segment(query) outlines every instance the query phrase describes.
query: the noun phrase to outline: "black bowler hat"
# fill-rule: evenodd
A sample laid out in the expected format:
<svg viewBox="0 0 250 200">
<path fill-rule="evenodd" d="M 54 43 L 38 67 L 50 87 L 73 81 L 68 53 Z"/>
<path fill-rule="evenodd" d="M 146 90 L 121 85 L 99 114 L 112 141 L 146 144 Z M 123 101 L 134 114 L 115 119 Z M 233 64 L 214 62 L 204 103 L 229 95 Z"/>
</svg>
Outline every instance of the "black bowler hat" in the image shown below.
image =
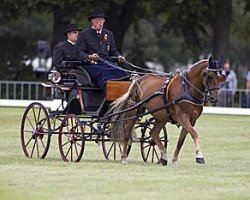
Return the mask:
<svg viewBox="0 0 250 200">
<path fill-rule="evenodd" d="M 83 29 L 78 28 L 75 24 L 71 23 L 73 24 L 68 24 L 66 28 L 66 30 L 64 34 L 66 37 L 67 35 L 67 33 L 73 31 L 80 31 Z"/>
<path fill-rule="evenodd" d="M 99 8 L 94 8 L 96 9 L 92 10 L 88 18 L 88 21 L 91 21 L 91 19 L 98 18 L 105 18 L 105 16 L 104 12 L 101 8 L 97 7 Z"/>
</svg>

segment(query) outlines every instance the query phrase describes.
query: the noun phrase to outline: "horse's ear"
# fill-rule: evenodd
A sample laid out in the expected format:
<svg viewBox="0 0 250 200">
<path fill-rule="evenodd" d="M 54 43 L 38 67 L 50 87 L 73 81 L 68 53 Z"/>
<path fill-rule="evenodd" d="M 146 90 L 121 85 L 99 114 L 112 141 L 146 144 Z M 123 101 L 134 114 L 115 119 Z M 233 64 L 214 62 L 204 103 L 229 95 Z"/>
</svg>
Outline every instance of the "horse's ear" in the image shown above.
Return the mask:
<svg viewBox="0 0 250 200">
<path fill-rule="evenodd" d="M 209 68 L 213 68 L 213 56 L 214 55 L 210 54 L 208 59 L 209 61 Z"/>
</svg>

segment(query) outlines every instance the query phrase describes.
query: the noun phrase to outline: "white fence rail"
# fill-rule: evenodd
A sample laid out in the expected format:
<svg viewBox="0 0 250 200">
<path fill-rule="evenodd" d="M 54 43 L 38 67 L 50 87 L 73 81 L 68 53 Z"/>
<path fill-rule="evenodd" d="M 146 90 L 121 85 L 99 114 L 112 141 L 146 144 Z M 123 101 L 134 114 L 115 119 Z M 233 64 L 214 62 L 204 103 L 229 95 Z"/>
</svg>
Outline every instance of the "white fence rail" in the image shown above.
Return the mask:
<svg viewBox="0 0 250 200">
<path fill-rule="evenodd" d="M 6 106 L 25 107 L 32 102 L 37 101 L 41 102 L 43 104 L 47 107 L 53 106 L 53 95 L 50 88 L 46 88 L 42 87 L 41 82 L 21 81 L 0 81 L 0 106 Z M 218 107 L 204 107 L 204 113 L 228 114 L 250 115 L 250 109 L 239 109 L 242 108 L 250 108 L 250 93 L 248 90 L 248 95 L 246 95 L 246 90 L 242 89 L 237 89 L 232 97 L 232 91 L 228 90 L 220 90 L 220 102 L 218 103 Z"/>
<path fill-rule="evenodd" d="M 52 99 L 52 94 L 50 89 L 42 87 L 41 82 L 25 81 L 0 81 L 0 99 L 19 100 L 45 100 Z"/>
</svg>

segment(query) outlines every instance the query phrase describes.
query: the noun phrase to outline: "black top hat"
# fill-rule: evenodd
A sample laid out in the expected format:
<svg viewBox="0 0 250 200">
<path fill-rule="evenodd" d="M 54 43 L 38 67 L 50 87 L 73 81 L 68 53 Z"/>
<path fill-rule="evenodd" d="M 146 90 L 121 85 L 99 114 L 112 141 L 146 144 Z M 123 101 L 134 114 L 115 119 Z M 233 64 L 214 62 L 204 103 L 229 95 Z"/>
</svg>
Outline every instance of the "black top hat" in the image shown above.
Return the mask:
<svg viewBox="0 0 250 200">
<path fill-rule="evenodd" d="M 96 9 L 92 10 L 88 18 L 88 21 L 91 21 L 91 19 L 98 18 L 105 18 L 105 16 L 104 11 L 100 8 L 94 8 Z"/>
<path fill-rule="evenodd" d="M 73 24 L 68 24 L 66 28 L 66 30 L 64 34 L 66 37 L 67 35 L 67 33 L 73 31 L 80 31 L 83 29 L 78 28 L 75 24 L 71 23 Z"/>
</svg>

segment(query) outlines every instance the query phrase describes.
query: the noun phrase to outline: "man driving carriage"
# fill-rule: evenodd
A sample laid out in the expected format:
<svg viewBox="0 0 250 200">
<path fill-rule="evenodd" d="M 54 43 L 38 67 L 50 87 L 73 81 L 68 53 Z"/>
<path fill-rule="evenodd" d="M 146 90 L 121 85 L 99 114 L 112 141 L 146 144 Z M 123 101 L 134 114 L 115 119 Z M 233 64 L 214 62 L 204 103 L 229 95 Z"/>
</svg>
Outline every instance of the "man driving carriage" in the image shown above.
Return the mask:
<svg viewBox="0 0 250 200">
<path fill-rule="evenodd" d="M 105 17 L 104 12 L 99 8 L 95 8 L 91 13 L 88 18 L 91 23 L 91 27 L 79 33 L 78 39 L 76 45 L 79 55 L 79 60 L 89 63 L 85 64 L 83 68 L 89 73 L 92 79 L 96 81 L 97 85 L 103 89 L 107 80 L 121 79 L 125 79 L 129 77 L 129 74 L 111 61 L 114 61 L 109 59 L 112 57 L 116 57 L 119 62 L 123 62 L 125 59 L 117 50 L 113 35 L 111 31 L 104 29 Z"/>
</svg>

